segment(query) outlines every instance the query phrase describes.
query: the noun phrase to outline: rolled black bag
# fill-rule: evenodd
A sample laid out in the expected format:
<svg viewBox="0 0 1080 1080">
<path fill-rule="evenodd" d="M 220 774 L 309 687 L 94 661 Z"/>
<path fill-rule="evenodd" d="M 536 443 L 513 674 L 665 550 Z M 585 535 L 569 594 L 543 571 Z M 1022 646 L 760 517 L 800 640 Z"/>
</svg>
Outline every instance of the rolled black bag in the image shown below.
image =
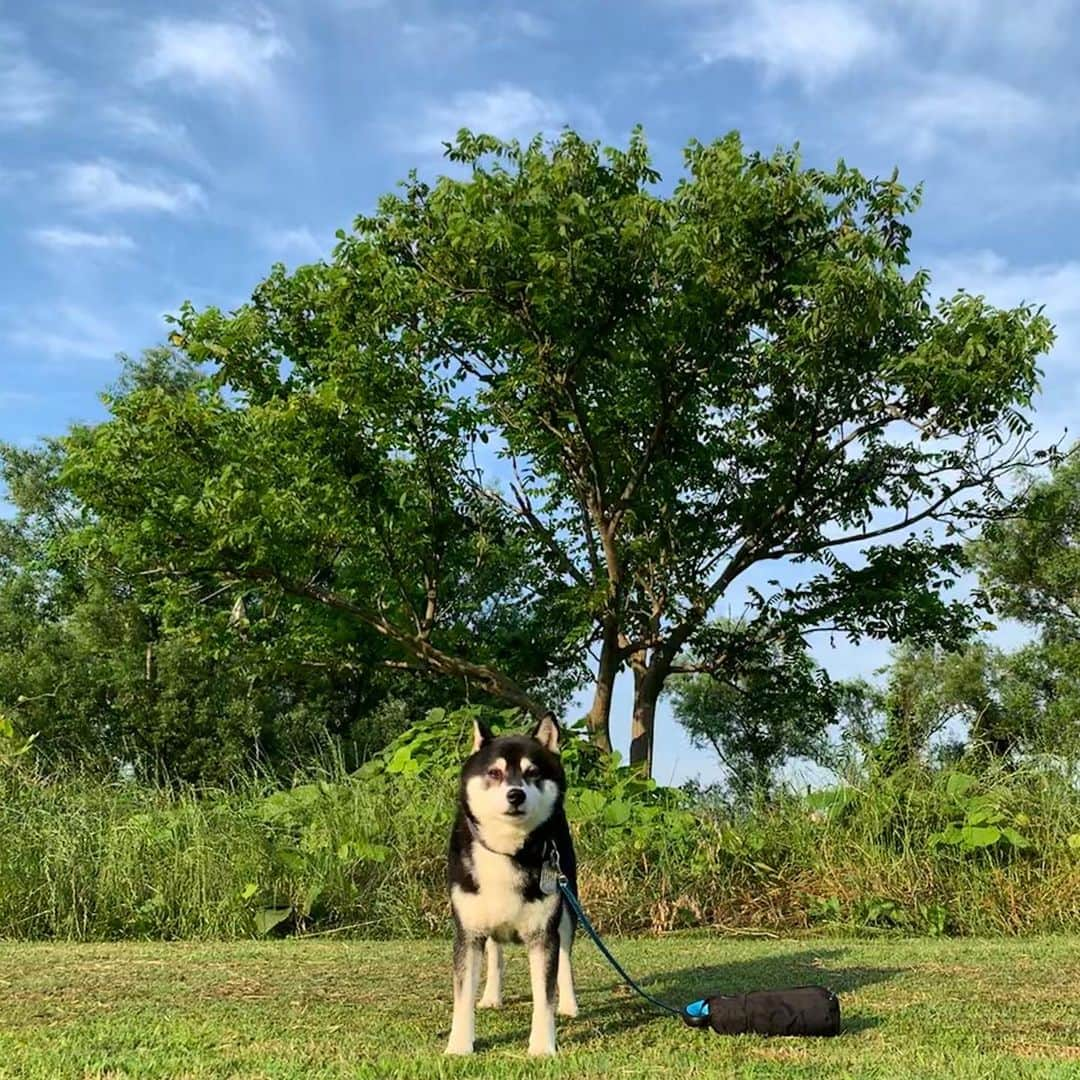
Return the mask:
<svg viewBox="0 0 1080 1080">
<path fill-rule="evenodd" d="M 713 995 L 687 1006 L 683 1013 L 683 1020 L 692 1027 L 711 1027 L 714 1032 L 725 1035 L 752 1033 L 769 1036 L 798 1036 L 829 1037 L 838 1035 L 840 1030 L 840 1005 L 836 994 L 823 986 L 806 986 L 777 990 L 769 990 L 731 995 Z"/>
</svg>

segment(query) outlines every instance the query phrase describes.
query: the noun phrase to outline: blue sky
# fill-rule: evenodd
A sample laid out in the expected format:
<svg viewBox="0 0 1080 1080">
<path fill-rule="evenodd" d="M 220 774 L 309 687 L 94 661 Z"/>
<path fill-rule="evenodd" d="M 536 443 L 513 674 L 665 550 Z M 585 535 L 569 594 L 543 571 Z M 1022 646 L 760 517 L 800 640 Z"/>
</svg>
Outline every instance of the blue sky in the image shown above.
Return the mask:
<svg viewBox="0 0 1080 1080">
<path fill-rule="evenodd" d="M 1043 302 L 1060 332 L 1036 415 L 1048 439 L 1061 435 L 1080 402 L 1080 145 L 1078 139 L 1080 5 L 1069 0 L 873 0 L 623 0 L 619 2 L 463 3 L 378 0 L 279 0 L 267 3 L 0 2 L 0 290 L 0 438 L 24 443 L 102 414 L 96 394 L 116 376 L 115 353 L 135 352 L 164 338 L 162 316 L 183 302 L 235 306 L 277 259 L 292 265 L 328 254 L 334 235 L 414 166 L 429 176 L 440 169 L 440 143 L 461 126 L 522 138 L 569 123 L 585 135 L 622 143 L 635 122 L 643 124 L 666 183 L 678 177 L 681 148 L 691 136 L 706 141 L 737 127 L 749 146 L 765 150 L 799 141 L 809 163 L 830 165 L 839 157 L 871 174 L 900 168 L 902 180 L 926 184 L 925 204 L 915 220 L 914 258 L 933 271 L 936 293 L 962 285 L 999 303 Z M 714 771 L 707 756 L 690 751 L 664 714 L 657 774 L 664 779 Z M 870 672 L 885 660 L 884 648 L 868 645 L 823 651 L 820 657 L 836 675 Z"/>
</svg>

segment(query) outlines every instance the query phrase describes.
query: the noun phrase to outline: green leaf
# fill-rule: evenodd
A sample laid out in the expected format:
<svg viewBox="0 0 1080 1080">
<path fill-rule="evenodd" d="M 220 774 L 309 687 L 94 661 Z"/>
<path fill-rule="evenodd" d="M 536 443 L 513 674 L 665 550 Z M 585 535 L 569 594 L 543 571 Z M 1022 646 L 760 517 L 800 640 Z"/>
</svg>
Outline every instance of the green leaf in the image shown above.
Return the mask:
<svg viewBox="0 0 1080 1080">
<path fill-rule="evenodd" d="M 961 827 L 954 824 L 950 824 L 943 831 L 933 834 L 930 838 L 930 846 L 934 847 L 940 844 L 943 844 L 952 846 L 964 843 L 964 835 Z"/>
<path fill-rule="evenodd" d="M 270 933 L 273 929 L 286 920 L 293 914 L 293 907 L 285 907 L 283 908 L 262 908 L 255 912 L 254 920 L 257 933 L 264 936 Z"/>
<path fill-rule="evenodd" d="M 631 817 L 632 809 L 629 803 L 621 800 L 616 800 L 608 803 L 603 812 L 603 818 L 606 825 L 616 827 L 625 824 Z"/>
<path fill-rule="evenodd" d="M 998 842 L 1002 836 L 1002 832 L 999 828 L 992 826 L 965 826 L 960 831 L 962 842 L 965 846 L 974 849 L 988 847 Z"/>
<path fill-rule="evenodd" d="M 386 861 L 393 852 L 388 846 L 368 843 L 357 843 L 355 846 L 355 855 L 358 859 L 381 863 Z"/>
<path fill-rule="evenodd" d="M 1001 827 L 1001 834 L 1002 838 L 1014 847 L 1018 849 L 1026 849 L 1031 847 L 1031 843 L 1016 830 L 1010 827 Z"/>
<path fill-rule="evenodd" d="M 595 790 L 588 789 L 583 791 L 578 795 L 577 804 L 582 817 L 590 819 L 599 817 L 604 811 L 607 801 L 603 793 Z"/>
<path fill-rule="evenodd" d="M 412 762 L 412 745 L 407 744 L 398 748 L 392 756 L 387 764 L 386 768 L 389 773 L 396 774 L 404 773 Z"/>
<path fill-rule="evenodd" d="M 949 777 L 946 784 L 946 792 L 948 796 L 954 799 L 961 799 L 977 782 L 976 778 L 970 775 L 957 772 L 953 772 Z"/>
<path fill-rule="evenodd" d="M 992 797 L 984 796 L 971 799 L 967 803 L 965 814 L 965 823 L 971 825 L 998 824 L 1007 816 L 998 807 Z"/>
<path fill-rule="evenodd" d="M 274 852 L 274 857 L 279 866 L 291 873 L 296 874 L 300 873 L 305 869 L 306 863 L 304 857 L 294 851 L 284 848 L 277 848 Z"/>
</svg>

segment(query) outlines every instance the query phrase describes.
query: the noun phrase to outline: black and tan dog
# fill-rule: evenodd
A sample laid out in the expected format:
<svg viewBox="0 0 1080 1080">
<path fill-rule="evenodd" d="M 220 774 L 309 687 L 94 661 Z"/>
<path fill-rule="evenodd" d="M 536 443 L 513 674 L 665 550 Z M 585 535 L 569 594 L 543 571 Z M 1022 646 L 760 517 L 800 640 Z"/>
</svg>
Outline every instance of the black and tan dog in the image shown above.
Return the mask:
<svg viewBox="0 0 1080 1080">
<path fill-rule="evenodd" d="M 474 1044 L 474 1014 L 482 954 L 486 952 L 487 977 L 480 1008 L 502 1005 L 503 943 L 521 941 L 527 948 L 530 970 L 533 1006 L 529 1054 L 550 1055 L 555 1052 L 556 988 L 559 1014 L 574 1016 L 577 1012 L 570 953 L 576 922 L 556 886 L 558 868 L 576 894 L 576 863 L 564 809 L 565 775 L 559 756 L 559 727 L 550 714 L 528 735 L 493 736 L 485 726 L 476 724 L 473 751 L 462 770 L 457 818 L 451 836 L 448 871 L 455 930 L 454 961 L 454 1013 L 447 1054 L 471 1054 Z"/>
</svg>

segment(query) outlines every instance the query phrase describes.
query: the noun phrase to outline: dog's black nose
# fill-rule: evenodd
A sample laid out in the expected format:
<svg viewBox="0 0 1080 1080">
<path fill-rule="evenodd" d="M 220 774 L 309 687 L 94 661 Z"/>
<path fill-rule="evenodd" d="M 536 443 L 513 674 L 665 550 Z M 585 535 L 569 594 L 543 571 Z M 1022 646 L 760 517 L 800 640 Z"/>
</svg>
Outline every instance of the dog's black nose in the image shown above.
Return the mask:
<svg viewBox="0 0 1080 1080">
<path fill-rule="evenodd" d="M 507 792 L 507 799 L 511 806 L 516 808 L 521 806 L 525 800 L 526 794 L 522 788 L 510 788 Z"/>
</svg>

